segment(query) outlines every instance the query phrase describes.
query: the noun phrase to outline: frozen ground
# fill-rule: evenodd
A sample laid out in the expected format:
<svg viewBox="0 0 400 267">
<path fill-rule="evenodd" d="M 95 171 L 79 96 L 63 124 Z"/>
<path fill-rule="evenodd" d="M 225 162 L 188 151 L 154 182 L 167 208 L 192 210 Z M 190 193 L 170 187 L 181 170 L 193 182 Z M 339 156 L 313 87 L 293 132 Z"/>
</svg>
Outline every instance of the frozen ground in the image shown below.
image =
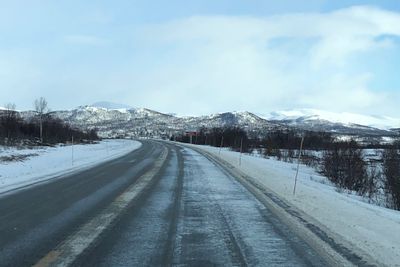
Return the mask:
<svg viewBox="0 0 400 267">
<path fill-rule="evenodd" d="M 61 175 L 69 173 L 86 168 L 111 159 L 116 158 L 140 147 L 142 143 L 131 140 L 105 140 L 97 144 L 84 145 L 64 146 L 50 147 L 46 147 L 34 149 L 20 149 L 0 147 L 0 162 L 0 193 L 8 191 L 49 179 L 56 178 Z M 4 160 L 13 158 L 12 162 Z"/>
<path fill-rule="evenodd" d="M 369 204 L 354 196 L 337 192 L 327 179 L 317 173 L 311 168 L 301 165 L 297 185 L 296 196 L 293 196 L 294 179 L 296 171 L 296 164 L 246 155 L 242 155 L 242 163 L 239 167 L 239 153 L 226 150 L 222 150 L 220 156 L 218 148 L 206 146 L 196 146 L 226 160 L 257 180 L 285 200 L 312 217 L 327 228 L 352 245 L 360 249 L 383 265 L 392 266 L 400 266 L 400 212 Z"/>
</svg>

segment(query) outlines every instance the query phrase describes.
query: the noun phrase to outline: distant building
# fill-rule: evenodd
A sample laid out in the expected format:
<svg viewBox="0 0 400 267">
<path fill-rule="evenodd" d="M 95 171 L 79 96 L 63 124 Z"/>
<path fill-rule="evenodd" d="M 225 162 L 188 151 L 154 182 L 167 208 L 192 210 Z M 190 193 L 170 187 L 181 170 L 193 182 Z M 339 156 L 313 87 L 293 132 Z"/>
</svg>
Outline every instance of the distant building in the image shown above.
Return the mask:
<svg viewBox="0 0 400 267">
<path fill-rule="evenodd" d="M 186 136 L 190 138 L 190 144 L 194 143 L 193 142 L 193 136 L 197 136 L 198 134 L 198 132 L 196 131 L 185 131 L 184 136 Z"/>
<path fill-rule="evenodd" d="M 190 136 L 188 137 L 193 136 L 197 136 L 198 134 L 198 132 L 196 131 L 185 131 L 184 135 L 186 136 Z"/>
</svg>

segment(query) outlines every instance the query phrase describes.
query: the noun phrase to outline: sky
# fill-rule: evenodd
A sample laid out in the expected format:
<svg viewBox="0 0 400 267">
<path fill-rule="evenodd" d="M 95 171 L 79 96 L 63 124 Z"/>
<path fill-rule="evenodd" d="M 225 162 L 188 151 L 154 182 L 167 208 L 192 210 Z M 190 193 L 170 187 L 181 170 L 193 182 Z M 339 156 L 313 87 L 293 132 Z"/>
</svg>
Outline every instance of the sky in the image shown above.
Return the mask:
<svg viewBox="0 0 400 267">
<path fill-rule="evenodd" d="M 400 2 L 396 0 L 367 1 L 347 0 L 311 0 L 307 1 L 291 0 L 272 1 L 266 0 L 205 0 L 199 1 L 157 0 L 138 1 L 132 0 L 100 1 L 60 0 L 0 1 L 0 106 L 13 102 L 19 110 L 33 109 L 34 99 L 45 96 L 52 110 L 70 109 L 100 101 L 108 101 L 183 115 L 196 115 L 230 111 L 247 111 L 263 114 L 278 110 L 310 108 L 336 112 L 349 112 L 400 117 L 398 105 L 400 98 Z"/>
</svg>

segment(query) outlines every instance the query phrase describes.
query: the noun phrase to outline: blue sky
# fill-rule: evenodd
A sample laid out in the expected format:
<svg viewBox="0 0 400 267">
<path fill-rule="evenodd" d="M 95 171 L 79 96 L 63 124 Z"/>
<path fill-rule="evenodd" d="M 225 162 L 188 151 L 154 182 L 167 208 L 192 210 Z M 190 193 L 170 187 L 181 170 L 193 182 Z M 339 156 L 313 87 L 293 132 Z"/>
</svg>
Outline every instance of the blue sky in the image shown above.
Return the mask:
<svg viewBox="0 0 400 267">
<path fill-rule="evenodd" d="M 394 116 L 400 117 L 400 110 L 397 103 L 400 96 L 400 80 L 398 76 L 400 57 L 400 1 L 325 1 L 321 0 L 299 1 L 294 0 L 272 1 L 251 0 L 245 1 L 219 0 L 207 1 L 21 1 L 1 1 L 0 18 L 0 105 L 15 103 L 18 109 L 31 109 L 35 98 L 44 96 L 53 110 L 69 108 L 105 100 L 185 115 L 192 115 L 237 110 L 246 110 L 258 113 L 267 113 L 274 110 L 298 108 L 308 108 Z"/>
</svg>

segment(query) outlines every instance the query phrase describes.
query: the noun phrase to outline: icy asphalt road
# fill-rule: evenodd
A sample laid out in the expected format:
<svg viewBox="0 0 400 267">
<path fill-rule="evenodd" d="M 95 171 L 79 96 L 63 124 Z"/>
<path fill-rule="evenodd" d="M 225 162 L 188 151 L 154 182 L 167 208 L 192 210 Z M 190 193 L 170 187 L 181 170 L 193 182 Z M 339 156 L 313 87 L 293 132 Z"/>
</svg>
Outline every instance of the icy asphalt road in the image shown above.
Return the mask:
<svg viewBox="0 0 400 267">
<path fill-rule="evenodd" d="M 36 263 L 77 230 L 80 226 L 100 212 L 141 175 L 152 168 L 152 163 L 161 154 L 163 147 L 167 146 L 169 154 L 162 168 L 155 178 L 155 183 L 119 217 L 118 221 L 105 231 L 93 246 L 89 247 L 73 264 L 77 266 L 323 266 L 326 265 L 313 250 L 295 236 L 278 220 L 250 193 L 224 170 L 193 150 L 170 144 L 146 141 L 139 150 L 90 170 L 0 198 L 0 266 L 29 266 Z"/>
</svg>

